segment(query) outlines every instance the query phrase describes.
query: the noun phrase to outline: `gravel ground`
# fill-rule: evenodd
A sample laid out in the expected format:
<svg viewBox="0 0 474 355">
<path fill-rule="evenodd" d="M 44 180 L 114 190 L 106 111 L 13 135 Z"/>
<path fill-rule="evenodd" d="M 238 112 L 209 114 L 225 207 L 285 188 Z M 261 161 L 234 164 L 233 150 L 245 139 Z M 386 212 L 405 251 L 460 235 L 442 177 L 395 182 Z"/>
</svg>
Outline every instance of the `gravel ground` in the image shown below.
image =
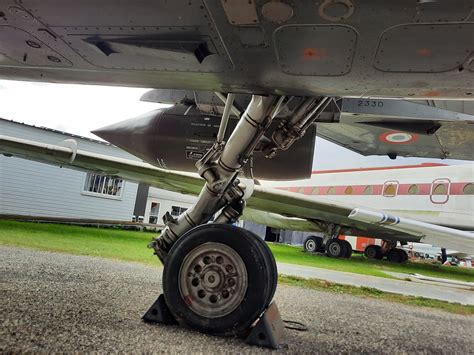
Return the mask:
<svg viewBox="0 0 474 355">
<path fill-rule="evenodd" d="M 145 324 L 140 318 L 161 291 L 161 269 L 96 258 L 35 251 L 0 246 L 0 312 L 1 318 L 0 341 L 0 352 L 92 352 L 213 352 L 261 352 L 265 349 L 245 345 L 240 339 L 213 337 L 177 327 Z M 472 353 L 474 346 L 474 317 L 455 315 L 439 311 L 395 304 L 388 302 L 285 286 L 278 286 L 276 300 L 283 318 L 300 321 L 309 326 L 309 332 L 286 331 L 285 343 L 280 351 L 295 353 L 311 352 L 328 353 Z"/>
</svg>

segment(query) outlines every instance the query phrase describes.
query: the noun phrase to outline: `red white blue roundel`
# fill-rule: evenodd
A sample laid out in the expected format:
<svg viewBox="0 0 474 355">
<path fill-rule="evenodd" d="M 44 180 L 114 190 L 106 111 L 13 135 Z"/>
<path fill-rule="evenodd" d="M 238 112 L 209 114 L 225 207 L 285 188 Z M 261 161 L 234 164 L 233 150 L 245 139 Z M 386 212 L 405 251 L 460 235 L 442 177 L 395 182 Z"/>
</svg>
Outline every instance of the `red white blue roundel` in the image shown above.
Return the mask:
<svg viewBox="0 0 474 355">
<path fill-rule="evenodd" d="M 390 144 L 407 144 L 412 143 L 418 139 L 418 134 L 404 132 L 398 131 L 390 131 L 384 133 L 379 136 L 379 140 L 385 143 Z"/>
</svg>

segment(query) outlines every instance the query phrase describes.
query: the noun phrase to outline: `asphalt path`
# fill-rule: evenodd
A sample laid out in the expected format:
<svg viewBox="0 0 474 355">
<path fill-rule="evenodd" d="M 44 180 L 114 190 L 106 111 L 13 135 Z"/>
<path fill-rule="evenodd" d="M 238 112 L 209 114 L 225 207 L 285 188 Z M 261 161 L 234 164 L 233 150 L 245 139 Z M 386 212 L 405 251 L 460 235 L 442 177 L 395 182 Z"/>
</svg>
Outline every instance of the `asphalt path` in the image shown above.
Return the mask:
<svg viewBox="0 0 474 355">
<path fill-rule="evenodd" d="M 277 263 L 279 272 L 281 274 L 306 278 L 311 278 L 320 279 L 336 283 L 361 287 L 362 286 L 374 288 L 387 292 L 422 297 L 467 305 L 474 305 L 474 291 L 471 289 L 461 288 L 452 284 L 443 284 L 419 281 L 415 279 L 411 281 L 384 278 L 380 277 L 350 273 L 319 268 L 295 265 L 293 264 Z M 401 276 L 407 278 L 411 275 L 388 273 L 397 277 Z"/>
<path fill-rule="evenodd" d="M 261 352 L 267 350 L 247 345 L 239 339 L 213 337 L 175 326 L 152 325 L 141 322 L 141 316 L 161 291 L 161 269 L 135 264 L 95 258 L 6 247 L 0 247 L 0 353 L 33 351 L 38 352 L 203 352 L 207 353 L 226 352 Z M 401 305 L 377 300 L 279 285 L 276 296 L 276 301 L 284 318 L 305 323 L 310 329 L 306 332 L 286 331 L 285 343 L 279 352 L 304 353 L 471 353 L 474 346 L 474 317 L 456 315 L 437 310 Z"/>
</svg>

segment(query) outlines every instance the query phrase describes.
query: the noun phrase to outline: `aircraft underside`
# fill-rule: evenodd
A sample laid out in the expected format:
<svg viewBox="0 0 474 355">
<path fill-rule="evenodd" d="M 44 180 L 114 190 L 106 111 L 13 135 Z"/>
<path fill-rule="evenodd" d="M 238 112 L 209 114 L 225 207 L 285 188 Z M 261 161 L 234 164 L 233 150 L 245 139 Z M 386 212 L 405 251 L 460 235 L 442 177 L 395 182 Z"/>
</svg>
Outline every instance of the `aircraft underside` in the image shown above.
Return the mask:
<svg viewBox="0 0 474 355">
<path fill-rule="evenodd" d="M 162 129 L 160 138 L 169 139 L 180 121 L 183 136 L 188 137 L 181 160 L 150 154 L 158 147 L 155 135 L 150 142 L 134 138 L 128 150 L 159 167 L 166 186 L 177 191 L 185 185 L 173 180 L 190 178 L 167 170 L 196 170 L 204 181 L 196 203 L 177 218 L 165 215 L 166 229 L 149 245 L 164 265 L 163 290 L 166 303 L 173 316 L 181 323 L 204 332 L 222 335 L 243 335 L 270 305 L 277 285 L 277 271 L 274 257 L 266 244 L 255 234 L 233 225 L 242 215 L 248 201 L 255 207 L 318 225 L 327 235 L 326 250 L 335 255 L 347 254 L 347 246 L 336 240 L 341 228 L 370 234 L 384 232 L 393 238 L 400 234 L 419 240 L 426 237 L 426 229 L 440 240 L 448 234 L 460 245 L 471 237 L 463 232 L 454 233 L 448 228 L 419 223 L 389 215 L 292 195 L 257 188 L 253 177 L 301 178 L 310 173 L 317 122 L 320 135 L 364 154 L 383 154 L 391 157 L 416 155 L 473 160 L 472 143 L 473 138 L 472 117 L 462 114 L 447 116 L 437 110 L 426 117 L 413 115 L 412 106 L 390 106 L 393 102 L 374 100 L 345 101 L 353 110 L 347 111 L 335 101 L 337 97 L 471 98 L 474 66 L 472 34 L 474 30 L 472 1 L 381 1 L 377 0 L 271 1 L 122 1 L 118 7 L 115 1 L 37 0 L 0 0 L 0 78 L 54 82 L 106 84 L 183 90 L 216 92 L 225 102 L 222 112 L 203 111 L 197 99 L 190 104 L 183 95 L 174 108 L 135 120 L 124 137 L 145 132 L 151 127 Z M 73 143 L 67 142 L 64 147 L 44 147 L 45 157 L 30 151 L 35 158 L 74 165 L 77 158 L 82 168 L 98 167 L 93 157 L 82 158 Z M 18 152 L 30 143 L 0 137 L 7 153 Z M 123 127 L 119 125 L 95 132 L 113 143 Z M 250 93 L 241 112 L 234 105 L 236 93 Z M 146 180 L 145 167 L 131 164 L 134 174 Z M 330 105 L 337 113 L 336 117 L 323 116 Z M 108 167 L 116 173 L 121 162 L 115 161 Z M 217 133 L 197 127 L 215 126 Z"/>
<path fill-rule="evenodd" d="M 142 0 L 138 2 L 95 1 L 55 0 L 1 0 L 0 5 L 1 18 L 0 35 L 1 49 L 0 76 L 6 78 L 58 82 L 90 83 L 159 88 L 170 88 L 265 94 L 434 98 L 469 98 L 473 95 L 472 86 L 474 68 L 472 34 L 474 30 L 472 0 L 434 1 L 327 0 L 321 1 L 223 1 L 217 0 L 195 1 Z"/>
</svg>

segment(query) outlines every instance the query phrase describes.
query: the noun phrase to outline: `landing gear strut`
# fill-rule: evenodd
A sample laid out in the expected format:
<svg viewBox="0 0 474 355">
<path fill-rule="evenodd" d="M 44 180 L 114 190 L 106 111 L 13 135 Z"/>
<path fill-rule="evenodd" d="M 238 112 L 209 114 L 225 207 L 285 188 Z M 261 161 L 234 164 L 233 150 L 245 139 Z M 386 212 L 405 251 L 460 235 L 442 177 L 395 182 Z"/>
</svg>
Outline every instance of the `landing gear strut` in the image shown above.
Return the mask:
<svg viewBox="0 0 474 355">
<path fill-rule="evenodd" d="M 203 332 L 220 335 L 240 335 L 246 332 L 251 324 L 267 309 L 273 297 L 277 283 L 277 271 L 275 261 L 271 252 L 263 241 L 252 233 L 243 229 L 229 226 L 240 218 L 245 206 L 245 199 L 252 194 L 252 185 L 243 183 L 244 179 L 238 178 L 256 147 L 271 159 L 280 150 L 286 150 L 298 139 L 302 137 L 307 129 L 330 102 L 330 98 L 310 98 L 303 100 L 290 119 L 282 122 L 269 138 L 264 135 L 275 117 L 287 101 L 286 97 L 273 97 L 253 96 L 246 110 L 227 142 L 222 141 L 233 102 L 233 95 L 228 94 L 221 123 L 215 144 L 196 165 L 205 184 L 195 204 L 176 219 L 167 214 L 165 218 L 166 227 L 160 237 L 154 239 L 150 245 L 164 265 L 163 282 L 164 297 L 170 312 L 178 322 Z M 213 224 L 206 223 L 217 214 Z"/>
</svg>

